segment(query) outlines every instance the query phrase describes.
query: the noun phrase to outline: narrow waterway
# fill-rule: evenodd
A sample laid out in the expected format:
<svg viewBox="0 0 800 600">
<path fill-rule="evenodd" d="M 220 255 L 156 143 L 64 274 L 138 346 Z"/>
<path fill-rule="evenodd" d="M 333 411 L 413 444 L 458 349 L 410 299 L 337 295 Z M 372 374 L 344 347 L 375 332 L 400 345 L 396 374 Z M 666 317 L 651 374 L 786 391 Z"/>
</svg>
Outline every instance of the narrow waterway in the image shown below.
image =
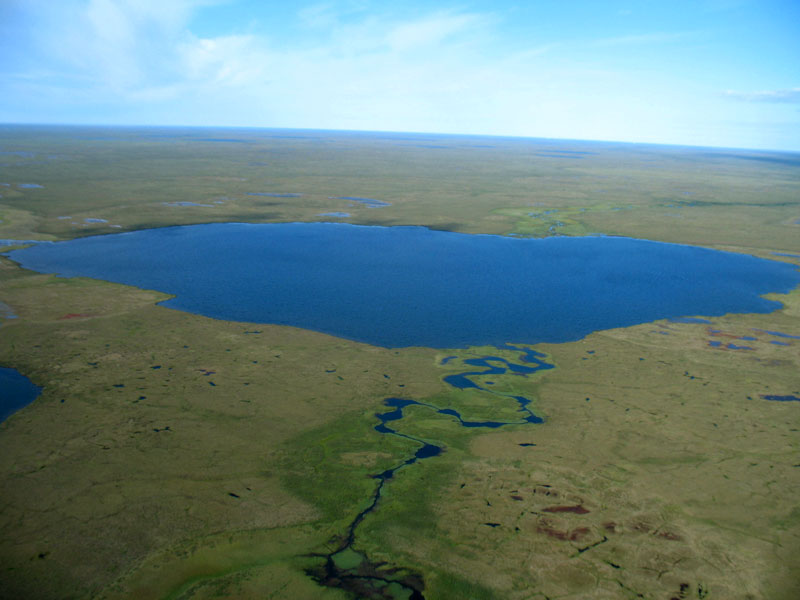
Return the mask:
<svg viewBox="0 0 800 600">
<path fill-rule="evenodd" d="M 378 482 L 367 505 L 351 522 L 337 547 L 331 552 L 322 556 L 324 564 L 307 572 L 321 585 L 346 590 L 359 599 L 395 599 L 424 600 L 424 581 L 422 576 L 401 568 L 374 562 L 365 554 L 355 548 L 358 528 L 367 516 L 379 508 L 383 492 L 398 470 L 407 468 L 422 460 L 435 458 L 447 449 L 417 437 L 403 433 L 397 429 L 406 415 L 407 407 L 420 407 L 449 418 L 461 427 L 491 429 L 513 425 L 541 424 L 542 420 L 530 410 L 531 399 L 494 391 L 495 379 L 511 375 L 524 377 L 555 367 L 545 361 L 546 356 L 530 348 L 507 345 L 498 346 L 498 349 L 520 353 L 516 362 L 494 355 L 465 359 L 462 364 L 480 368 L 446 376 L 443 381 L 458 389 L 476 389 L 506 399 L 512 399 L 518 403 L 519 419 L 511 421 L 474 421 L 466 418 L 456 410 L 410 399 L 388 398 L 383 401 L 389 410 L 375 415 L 378 420 L 375 430 L 382 434 L 397 436 L 419 444 L 414 454 L 395 466 L 371 476 Z M 450 355 L 440 363 L 447 364 L 458 358 Z M 492 381 L 486 380 L 485 376 L 492 376 Z"/>
</svg>

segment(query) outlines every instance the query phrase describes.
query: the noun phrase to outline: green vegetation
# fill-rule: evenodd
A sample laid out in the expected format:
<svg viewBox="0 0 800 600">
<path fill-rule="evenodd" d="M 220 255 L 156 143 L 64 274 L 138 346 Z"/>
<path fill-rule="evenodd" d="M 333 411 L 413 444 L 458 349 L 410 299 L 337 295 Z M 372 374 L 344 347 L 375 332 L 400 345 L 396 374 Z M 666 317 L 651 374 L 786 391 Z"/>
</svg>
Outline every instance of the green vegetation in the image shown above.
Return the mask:
<svg viewBox="0 0 800 600">
<path fill-rule="evenodd" d="M 456 391 L 441 380 L 487 349 L 378 348 L 296 328 L 217 321 L 156 306 L 165 295 L 104 282 L 31 273 L 1 258 L 0 299 L 17 317 L 0 323 L 0 365 L 15 367 L 45 388 L 38 400 L 0 425 L 0 596 L 11 598 L 347 598 L 345 592 L 317 585 L 307 574 L 339 541 L 376 488 L 373 475 L 405 461 L 416 450 L 413 442 L 373 431 L 385 397 L 400 396 L 455 409 L 473 419 L 509 419 L 516 407 L 479 391 Z M 487 431 L 458 428 L 451 418 L 421 407 L 408 407 L 400 431 L 446 448 L 442 455 L 399 470 L 384 489 L 380 505 L 359 526 L 353 550 L 424 579 L 425 598 L 688 598 L 791 599 L 800 584 L 800 515 L 797 510 L 799 403 L 765 401 L 761 394 L 800 394 L 800 341 L 768 335 L 764 330 L 800 335 L 800 290 L 777 298 L 785 308 L 769 315 L 727 315 L 708 324 L 659 322 L 596 333 L 576 343 L 537 346 L 558 368 L 527 378 L 494 377 L 496 390 L 535 398 L 533 408 L 547 423 Z M 0 149 L 23 153 L 0 155 L 0 238 L 47 240 L 179 224 L 232 221 L 270 222 L 323 220 L 320 212 L 349 211 L 349 222 L 387 225 L 418 224 L 467 232 L 530 235 L 605 233 L 716 247 L 799 264 L 800 259 L 771 253 L 800 253 L 800 160 L 795 155 L 580 143 L 557 146 L 586 154 L 558 156 L 553 142 L 462 137 L 436 141 L 447 148 L 419 147 L 420 139 L 299 132 L 61 128 L 30 128 L 0 127 Z M 368 197 L 393 203 L 376 209 L 332 197 Z M 203 142 L 224 136 L 244 142 Z M 727 349 L 729 341 L 753 350 Z M 252 194 L 303 194 L 295 198 Z"/>
</svg>

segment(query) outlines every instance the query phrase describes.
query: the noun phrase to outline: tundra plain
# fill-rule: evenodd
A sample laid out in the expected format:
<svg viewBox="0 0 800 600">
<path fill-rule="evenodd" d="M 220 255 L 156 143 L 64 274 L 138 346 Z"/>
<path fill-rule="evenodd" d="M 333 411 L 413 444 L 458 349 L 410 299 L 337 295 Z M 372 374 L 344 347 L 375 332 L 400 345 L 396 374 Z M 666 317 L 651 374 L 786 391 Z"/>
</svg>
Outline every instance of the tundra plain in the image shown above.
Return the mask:
<svg viewBox="0 0 800 600">
<path fill-rule="evenodd" d="M 95 280 L 29 272 L 0 256 L 0 300 L 14 316 L 0 323 L 0 365 L 16 369 L 44 388 L 40 397 L 0 425 L 0 596 L 7 598 L 317 598 L 382 597 L 551 599 L 605 598 L 794 599 L 800 586 L 800 514 L 796 498 L 800 477 L 800 402 L 769 399 L 800 397 L 800 290 L 769 296 L 784 306 L 773 313 L 659 321 L 594 333 L 577 342 L 533 346 L 553 368 L 530 374 L 472 375 L 482 388 L 532 399 L 531 410 L 545 421 L 485 430 L 460 427 L 446 415 L 411 405 L 396 429 L 445 451 L 399 470 L 386 482 L 375 510 L 364 516 L 339 567 L 350 583 L 324 578 L 325 557 L 341 547 L 353 520 L 369 506 L 381 474 L 414 456 L 418 443 L 374 430 L 386 398 L 400 397 L 451 409 L 474 420 L 513 421 L 517 405 L 483 389 L 459 390 L 444 378 L 476 369 L 464 362 L 491 355 L 518 364 L 522 353 L 511 348 L 382 348 L 292 327 L 221 321 L 158 306 L 165 294 Z M 0 136 L 0 239 L 19 241 L 5 247 L 182 224 L 340 220 L 365 225 L 416 225 L 466 233 L 530 236 L 605 234 L 696 245 L 800 265 L 800 154 L 555 140 L 282 130 L 1 126 Z"/>
</svg>

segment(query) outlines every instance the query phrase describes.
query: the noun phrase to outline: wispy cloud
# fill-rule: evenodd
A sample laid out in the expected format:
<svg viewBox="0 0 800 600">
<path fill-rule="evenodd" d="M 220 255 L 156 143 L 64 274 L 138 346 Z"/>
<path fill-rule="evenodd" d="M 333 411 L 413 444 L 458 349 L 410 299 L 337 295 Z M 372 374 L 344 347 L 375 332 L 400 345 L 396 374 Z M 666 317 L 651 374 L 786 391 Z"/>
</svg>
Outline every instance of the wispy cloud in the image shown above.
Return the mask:
<svg viewBox="0 0 800 600">
<path fill-rule="evenodd" d="M 747 102 L 757 102 L 791 104 L 800 104 L 800 88 L 785 89 L 749 92 L 743 92 L 728 90 L 723 93 L 725 97 Z"/>
<path fill-rule="evenodd" d="M 287 41 L 266 28 L 258 33 L 198 35 L 191 31 L 192 14 L 211 0 L 62 0 L 56 12 L 43 0 L 31 0 L 41 48 L 63 66 L 57 77 L 45 74 L 37 80 L 5 79 L 25 93 L 62 108 L 71 102 L 75 112 L 109 121 L 133 115 L 187 124 L 267 125 L 334 128 L 519 133 L 532 130 L 555 137 L 560 128 L 571 137 L 612 135 L 579 128 L 574 114 L 595 114 L 612 92 L 623 84 L 611 68 L 585 61 L 570 67 L 560 53 L 566 42 L 532 38 L 530 44 L 503 44 L 501 15 L 455 8 L 418 9 L 404 13 L 394 9 L 366 10 L 360 1 L 330 2 L 299 9 L 295 15 L 296 34 Z M 654 43 L 673 39 L 679 34 L 659 33 L 598 41 L 610 45 Z M 613 127 L 597 117 L 592 127 Z M 285 27 L 287 23 L 273 23 L 271 27 Z"/>
<path fill-rule="evenodd" d="M 297 17 L 304 26 L 319 29 L 331 29 L 340 26 L 344 20 L 350 20 L 366 13 L 368 9 L 368 4 L 360 0 L 351 0 L 342 2 L 341 0 L 337 2 L 332 1 L 313 4 L 299 8 L 297 12 Z"/>
<path fill-rule="evenodd" d="M 155 84 L 161 85 L 180 76 L 180 65 L 175 61 L 181 41 L 190 36 L 185 26 L 193 11 L 200 7 L 211 4 L 211 0 L 177 0 L 169 2 L 154 0 L 68 0 L 56 3 L 31 0 L 23 5 L 28 21 L 29 34 L 32 38 L 35 52 L 45 64 L 58 67 L 62 77 L 72 77 L 77 81 L 91 80 L 97 88 L 109 92 L 121 93 Z"/>
<path fill-rule="evenodd" d="M 247 124 L 368 128 L 383 116 L 388 128 L 416 127 L 445 128 L 440 120 L 447 106 L 466 104 L 462 98 L 495 76 L 481 55 L 479 39 L 491 34 L 492 15 L 461 11 L 420 11 L 405 15 L 361 11 L 356 3 L 318 5 L 297 14 L 297 24 L 312 32 L 296 42 L 276 44 L 270 33 L 198 36 L 189 29 L 193 12 L 211 0 L 65 0 L 54 8 L 42 0 L 30 0 L 30 4 L 20 3 L 34 25 L 36 48 L 47 68 L 23 69 L 0 65 L 5 87 L 63 108 L 68 105 L 97 118 L 101 115 L 164 114 L 179 104 L 183 109 L 171 119 L 186 123 Z M 501 73 L 505 88 L 512 83 Z"/>
<path fill-rule="evenodd" d="M 609 28 L 556 26 L 527 15 L 529 21 L 511 22 L 521 11 L 477 7 L 480 3 L 387 3 L 365 0 L 328 0 L 299 2 L 296 6 L 221 0 L 0 0 L 0 121 L 201 124 L 487 133 L 604 139 L 708 142 L 696 123 L 713 122 L 719 112 L 774 111 L 766 102 L 800 103 L 800 88 L 762 92 L 725 92 L 703 78 L 703 72 L 727 76 L 711 54 L 687 52 L 687 41 L 706 43 L 715 23 L 698 23 L 696 31 L 681 30 L 682 21 L 640 20 L 634 34 L 600 37 Z M 722 84 L 757 90 L 744 75 Z M 763 104 L 747 107 L 724 98 Z M 215 4 L 222 6 L 204 12 L 203 7 Z M 678 129 L 693 137 L 679 138 Z M 571 24 L 571 14 L 560 15 Z"/>
<path fill-rule="evenodd" d="M 400 24 L 389 31 L 386 40 L 392 49 L 402 51 L 413 49 L 422 49 L 440 44 L 479 27 L 485 23 L 487 17 L 476 14 L 468 14 L 439 13 L 419 19 Z"/>
</svg>

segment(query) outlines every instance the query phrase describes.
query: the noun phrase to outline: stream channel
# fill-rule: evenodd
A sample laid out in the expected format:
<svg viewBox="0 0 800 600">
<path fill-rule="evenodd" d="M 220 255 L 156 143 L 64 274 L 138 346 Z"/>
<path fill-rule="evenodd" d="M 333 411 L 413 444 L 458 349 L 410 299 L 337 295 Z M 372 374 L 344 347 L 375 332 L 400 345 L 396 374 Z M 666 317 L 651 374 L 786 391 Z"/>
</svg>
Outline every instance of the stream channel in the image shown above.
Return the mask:
<svg viewBox="0 0 800 600">
<path fill-rule="evenodd" d="M 396 428 L 405 416 L 405 408 L 418 406 L 455 419 L 460 426 L 469 428 L 492 429 L 510 425 L 522 425 L 542 423 L 542 419 L 531 411 L 529 398 L 497 392 L 476 382 L 475 377 L 516 375 L 523 377 L 555 367 L 545 361 L 545 355 L 529 348 L 505 345 L 496 346 L 500 349 L 519 353 L 519 364 L 498 356 L 491 355 L 462 360 L 464 364 L 481 369 L 446 376 L 443 381 L 458 389 L 477 389 L 505 399 L 512 399 L 518 403 L 519 419 L 514 421 L 468 421 L 456 410 L 410 399 L 386 398 L 383 404 L 392 410 L 375 415 L 379 423 L 373 428 L 381 434 L 398 436 L 420 444 L 414 455 L 395 466 L 372 476 L 378 483 L 366 507 L 356 515 L 333 551 L 321 556 L 325 564 L 308 570 L 308 574 L 322 585 L 346 590 L 358 598 L 371 599 L 393 599 L 424 600 L 424 581 L 421 575 L 371 560 L 356 548 L 357 529 L 367 516 L 377 510 L 386 486 L 398 471 L 423 460 L 439 456 L 446 449 L 422 439 L 403 433 Z M 441 364 L 446 364 L 457 357 L 451 356 L 442 360 Z"/>
</svg>

